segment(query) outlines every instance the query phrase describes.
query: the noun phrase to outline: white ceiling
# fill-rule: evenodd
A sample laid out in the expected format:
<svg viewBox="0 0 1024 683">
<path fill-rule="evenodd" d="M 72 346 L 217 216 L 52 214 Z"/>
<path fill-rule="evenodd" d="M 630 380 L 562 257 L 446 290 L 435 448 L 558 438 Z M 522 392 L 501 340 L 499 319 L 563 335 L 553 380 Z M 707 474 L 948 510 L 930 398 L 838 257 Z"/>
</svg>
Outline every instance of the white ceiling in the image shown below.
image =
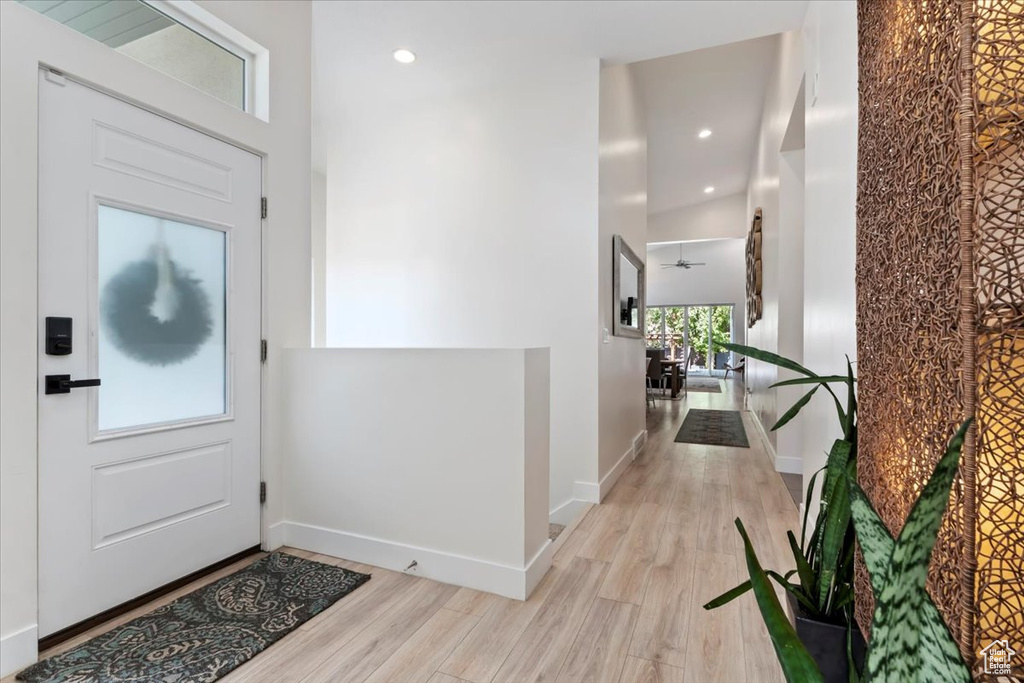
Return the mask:
<svg viewBox="0 0 1024 683">
<path fill-rule="evenodd" d="M 717 198 L 746 190 L 757 141 L 767 82 L 779 44 L 778 34 L 742 42 L 645 61 L 634 65 L 647 109 L 648 139 L 648 213 L 652 214 Z M 705 127 L 713 131 L 711 138 L 699 139 L 697 133 Z M 710 196 L 702 191 L 709 185 L 716 188 Z"/>
<path fill-rule="evenodd" d="M 313 4 L 314 132 L 335 124 L 355 108 L 388 106 L 478 86 L 537 71 L 554 62 L 576 59 L 601 59 L 611 63 L 629 63 L 773 34 L 800 27 L 806 8 L 806 0 L 759 0 L 666 2 L 641 0 L 520 2 L 504 0 L 485 2 L 463 1 L 364 1 L 338 2 L 315 0 Z M 415 65 L 396 64 L 391 53 L 397 47 L 411 48 L 418 56 Z"/>
</svg>

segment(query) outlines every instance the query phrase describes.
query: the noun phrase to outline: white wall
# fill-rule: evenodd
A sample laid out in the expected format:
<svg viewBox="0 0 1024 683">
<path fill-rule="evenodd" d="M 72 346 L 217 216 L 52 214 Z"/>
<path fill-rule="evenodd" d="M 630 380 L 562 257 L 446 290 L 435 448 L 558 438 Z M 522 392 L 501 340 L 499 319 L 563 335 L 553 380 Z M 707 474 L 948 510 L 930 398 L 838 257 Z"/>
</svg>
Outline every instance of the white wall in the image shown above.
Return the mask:
<svg viewBox="0 0 1024 683">
<path fill-rule="evenodd" d="M 651 214 L 648 217 L 648 244 L 705 239 L 734 238 L 745 238 L 749 225 L 749 218 L 747 214 L 747 196 L 743 193 L 738 193 L 684 207 Z"/>
<path fill-rule="evenodd" d="M 805 172 L 803 138 L 801 134 L 794 142 L 799 148 L 782 152 L 779 165 L 780 182 L 779 217 L 781 226 L 779 258 L 778 351 L 782 356 L 803 363 L 804 287 L 803 279 L 804 263 L 804 176 Z M 777 450 L 775 464 L 778 471 L 801 474 L 803 470 L 803 433 L 807 416 L 801 413 L 775 434 Z M 775 389 L 779 410 L 783 411 L 797 402 L 809 388 L 805 386 L 788 386 Z M 804 100 L 798 96 L 790 124 L 790 130 L 798 116 L 801 131 L 804 115 Z M 780 378 L 796 377 L 795 373 L 779 369 Z"/>
<path fill-rule="evenodd" d="M 37 87 L 40 62 L 83 81 L 96 84 L 151 109 L 264 155 L 264 189 L 270 200 L 270 215 L 264 226 L 264 326 L 271 350 L 264 376 L 263 474 L 272 492 L 263 513 L 265 545 L 274 546 L 265 528 L 281 517 L 281 489 L 280 402 L 278 353 L 282 346 L 306 346 L 309 340 L 310 90 L 310 4 L 306 2 L 241 2 L 201 2 L 201 6 L 268 49 L 271 54 L 269 122 L 255 118 L 175 80 L 16 3 L 0 2 L 0 226 L 0 423 L 0 676 L 36 659 L 37 573 L 37 448 L 36 425 L 38 329 L 37 296 Z"/>
<path fill-rule="evenodd" d="M 632 461 L 634 440 L 646 430 L 644 340 L 611 335 L 617 305 L 612 296 L 613 236 L 617 234 L 643 259 L 647 237 L 647 140 L 645 116 L 635 75 L 628 64 L 602 67 L 600 79 L 599 151 L 599 269 L 598 288 L 600 335 L 597 340 L 599 351 L 599 481 L 605 482 L 601 488 L 606 491 L 628 463 Z M 607 342 L 602 341 L 607 332 Z"/>
<path fill-rule="evenodd" d="M 576 481 L 588 487 L 598 481 L 598 343 L 598 238 L 598 63 L 597 59 L 550 66 L 532 77 L 416 103 L 413 107 L 353 109 L 347 119 L 323 123 L 327 147 L 327 343 L 343 347 L 549 347 L 551 351 L 551 509 L 575 497 Z M 471 391 L 473 400 L 485 400 L 493 381 L 483 372 Z"/>
<path fill-rule="evenodd" d="M 803 33 L 809 38 L 804 60 L 807 75 L 805 149 L 804 317 L 803 347 L 805 366 L 822 373 L 845 373 L 845 353 L 856 362 L 856 328 L 855 263 L 858 87 L 857 64 L 857 3 L 818 0 L 810 4 Z M 804 410 L 803 467 L 805 486 L 811 474 L 821 467 L 834 439 L 842 436 L 834 406 L 828 397 L 817 395 Z M 812 90 L 812 74 L 819 73 L 817 92 Z"/>
<path fill-rule="evenodd" d="M 661 269 L 660 264 L 677 262 L 680 253 L 678 244 L 650 246 L 647 251 L 648 273 L 647 304 L 651 306 L 719 304 L 733 304 L 733 340 L 738 343 L 744 343 L 746 330 L 745 313 L 745 239 L 719 239 L 686 243 L 682 245 L 684 259 L 708 264 L 687 269 L 671 268 Z"/>
<path fill-rule="evenodd" d="M 313 171 L 311 177 L 311 226 L 312 308 L 312 346 L 321 347 L 326 345 L 326 223 L 326 195 L 327 189 L 326 178 L 324 174 Z"/>
<path fill-rule="evenodd" d="M 307 349 L 285 351 L 286 450 L 290 455 L 286 475 L 284 537 L 287 544 L 400 571 L 416 560 L 419 575 L 525 600 L 528 571 L 542 577 L 551 558 L 541 552 L 548 547 L 548 349 Z M 484 397 L 478 378 L 490 379 Z"/>
<path fill-rule="evenodd" d="M 791 295 L 791 291 L 782 292 L 780 278 L 783 238 L 781 233 L 792 225 L 780 222 L 780 156 L 784 138 L 803 75 L 803 40 L 800 32 L 792 31 L 782 35 L 777 60 L 772 71 L 764 105 L 758 143 L 754 158 L 747 198 L 747 220 L 758 206 L 762 209 L 762 286 L 763 315 L 747 333 L 747 344 L 769 351 L 779 352 L 780 297 Z M 768 387 L 780 377 L 775 366 L 751 360 L 747 364 L 745 382 L 750 395 L 749 407 L 763 428 L 769 430 L 780 414 L 775 390 Z M 772 452 L 777 449 L 776 433 L 767 432 L 768 439 Z"/>
</svg>

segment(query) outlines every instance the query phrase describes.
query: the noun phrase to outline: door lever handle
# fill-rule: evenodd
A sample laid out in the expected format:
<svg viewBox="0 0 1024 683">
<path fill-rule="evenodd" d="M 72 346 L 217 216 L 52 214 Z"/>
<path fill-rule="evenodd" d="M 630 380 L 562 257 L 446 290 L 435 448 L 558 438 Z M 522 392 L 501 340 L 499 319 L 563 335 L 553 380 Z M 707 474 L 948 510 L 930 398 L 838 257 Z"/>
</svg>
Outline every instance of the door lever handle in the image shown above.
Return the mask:
<svg viewBox="0 0 1024 683">
<path fill-rule="evenodd" d="M 70 393 L 71 389 L 100 386 L 102 381 L 99 379 L 72 380 L 70 375 L 65 374 L 61 375 L 49 375 L 45 376 L 45 394 L 63 394 Z"/>
</svg>

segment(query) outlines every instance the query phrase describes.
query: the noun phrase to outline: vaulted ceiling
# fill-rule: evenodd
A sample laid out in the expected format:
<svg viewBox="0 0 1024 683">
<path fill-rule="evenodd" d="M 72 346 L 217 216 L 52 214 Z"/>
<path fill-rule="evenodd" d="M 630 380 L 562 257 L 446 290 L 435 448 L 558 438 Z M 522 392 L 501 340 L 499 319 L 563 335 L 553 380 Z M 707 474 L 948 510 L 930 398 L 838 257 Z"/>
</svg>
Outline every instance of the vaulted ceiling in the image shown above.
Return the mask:
<svg viewBox="0 0 1024 683">
<path fill-rule="evenodd" d="M 779 43 L 778 34 L 736 43 L 641 62 L 634 65 L 646 107 L 648 130 L 648 214 L 654 214 L 745 191 L 757 143 L 766 88 Z M 705 140 L 697 137 L 702 128 L 713 132 Z M 714 192 L 708 195 L 703 189 L 714 186 Z"/>
<path fill-rule="evenodd" d="M 314 130 L 342 120 L 352 109 L 364 106 L 401 106 L 419 98 L 434 97 L 532 73 L 552 63 L 576 59 L 600 59 L 607 63 L 631 63 L 770 35 L 800 27 L 807 6 L 806 0 L 758 0 L 665 2 L 641 0 L 586 2 L 555 0 L 544 2 L 493 1 L 483 2 L 414 0 L 389 2 L 314 2 Z M 391 51 L 400 47 L 412 49 L 419 57 L 413 69 L 394 62 Z"/>
</svg>

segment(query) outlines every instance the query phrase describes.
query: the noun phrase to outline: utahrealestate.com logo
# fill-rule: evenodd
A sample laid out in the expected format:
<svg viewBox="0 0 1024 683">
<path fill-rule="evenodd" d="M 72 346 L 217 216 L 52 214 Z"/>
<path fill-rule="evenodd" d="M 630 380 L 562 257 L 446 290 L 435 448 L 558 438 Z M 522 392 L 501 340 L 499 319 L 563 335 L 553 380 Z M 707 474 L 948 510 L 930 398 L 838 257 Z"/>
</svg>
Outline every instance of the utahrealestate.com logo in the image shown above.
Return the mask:
<svg viewBox="0 0 1024 683">
<path fill-rule="evenodd" d="M 1011 672 L 1011 661 L 1016 652 L 1010 648 L 1008 639 L 994 641 L 978 653 L 983 657 L 984 663 L 984 673 L 989 674 L 1000 674 L 1009 675 Z"/>
</svg>

